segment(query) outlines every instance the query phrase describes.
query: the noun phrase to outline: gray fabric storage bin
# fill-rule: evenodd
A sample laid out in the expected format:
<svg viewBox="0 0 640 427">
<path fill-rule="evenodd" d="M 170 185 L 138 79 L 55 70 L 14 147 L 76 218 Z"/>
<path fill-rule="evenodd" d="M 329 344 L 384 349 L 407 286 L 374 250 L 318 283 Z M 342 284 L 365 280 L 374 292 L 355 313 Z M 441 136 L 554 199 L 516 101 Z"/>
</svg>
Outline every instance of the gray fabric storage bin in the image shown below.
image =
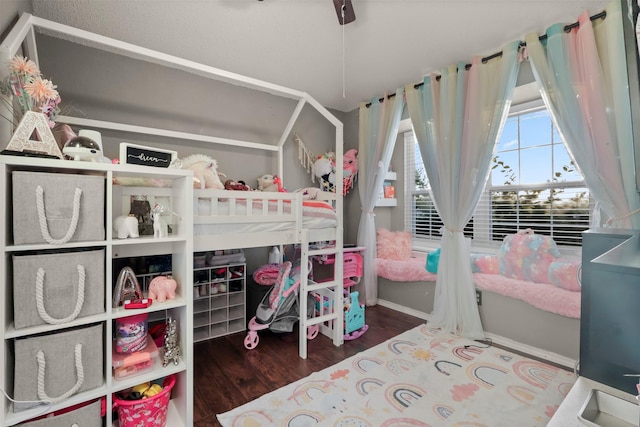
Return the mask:
<svg viewBox="0 0 640 427">
<path fill-rule="evenodd" d="M 18 427 L 70 427 L 74 426 L 81 427 L 101 427 L 103 426 L 101 414 L 101 403 L 99 399 L 95 402 L 87 405 L 83 407 L 66 413 L 29 422 L 18 424 Z"/>
<path fill-rule="evenodd" d="M 14 328 L 18 329 L 45 324 L 64 324 L 77 318 L 105 312 L 105 250 L 94 250 L 32 255 L 13 255 Z M 38 289 L 38 280 L 40 267 L 42 271 L 41 289 Z M 79 270 L 84 270 L 84 282 L 82 282 Z M 40 302 L 41 310 L 37 309 Z"/>
<path fill-rule="evenodd" d="M 13 232 L 14 244 L 28 244 L 41 243 L 62 244 L 58 243 L 47 242 L 42 232 L 37 200 L 37 186 L 42 187 L 43 212 L 46 218 L 46 229 L 53 240 L 60 240 L 72 231 L 68 241 L 81 241 L 104 240 L 105 236 L 104 216 L 105 180 L 104 176 L 95 176 L 71 174 L 14 171 L 12 175 L 13 213 Z M 74 200 L 76 189 L 82 190 L 77 211 L 79 216 L 75 231 L 72 226 L 72 220 L 74 213 Z"/>
<path fill-rule="evenodd" d="M 104 384 L 104 375 L 103 326 L 100 324 L 93 326 L 68 330 L 53 334 L 29 337 L 15 340 L 14 393 L 14 399 L 18 401 L 33 401 L 50 400 L 56 403 L 78 393 L 97 388 Z M 14 407 L 15 412 L 35 406 L 35 403 L 15 402 Z M 44 390 L 44 395 L 38 392 L 40 376 L 40 385 Z M 78 359 L 80 363 L 76 366 L 76 354 L 81 355 Z"/>
</svg>

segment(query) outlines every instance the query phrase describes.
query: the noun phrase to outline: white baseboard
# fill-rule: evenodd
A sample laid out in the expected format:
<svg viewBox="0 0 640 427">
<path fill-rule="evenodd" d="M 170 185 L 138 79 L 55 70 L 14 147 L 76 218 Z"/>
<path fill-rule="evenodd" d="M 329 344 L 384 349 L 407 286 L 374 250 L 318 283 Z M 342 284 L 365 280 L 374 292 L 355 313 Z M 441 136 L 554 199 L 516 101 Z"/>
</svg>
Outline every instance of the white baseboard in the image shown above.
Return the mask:
<svg viewBox="0 0 640 427">
<path fill-rule="evenodd" d="M 562 366 L 575 372 L 577 361 L 568 357 L 552 352 L 548 351 L 522 343 L 491 333 L 485 333 L 487 338 L 499 345 L 513 350 L 519 352 Z M 379 299 L 378 304 L 385 307 L 428 321 L 430 320 L 430 314 L 423 312 L 388 301 Z"/>
<path fill-rule="evenodd" d="M 386 300 L 378 299 L 378 305 L 380 305 L 394 310 L 400 312 L 419 318 L 426 320 L 429 320 L 430 316 L 427 313 L 412 309 L 408 307 L 397 304 Z"/>
</svg>

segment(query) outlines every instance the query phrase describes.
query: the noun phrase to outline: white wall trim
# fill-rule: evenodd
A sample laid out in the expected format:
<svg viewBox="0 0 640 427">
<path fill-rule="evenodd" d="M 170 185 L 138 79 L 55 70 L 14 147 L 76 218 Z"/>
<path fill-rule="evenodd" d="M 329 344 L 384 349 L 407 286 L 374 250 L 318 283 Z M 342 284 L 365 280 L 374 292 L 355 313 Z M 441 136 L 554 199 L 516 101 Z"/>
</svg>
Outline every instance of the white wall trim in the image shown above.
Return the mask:
<svg viewBox="0 0 640 427">
<path fill-rule="evenodd" d="M 526 354 L 564 367 L 575 371 L 578 361 L 562 355 L 525 344 L 491 333 L 485 333 L 487 338 L 494 343 L 512 350 Z M 378 299 L 378 304 L 385 307 L 428 321 L 430 320 L 430 314 L 409 308 L 386 300 Z"/>
<path fill-rule="evenodd" d="M 415 310 L 408 307 L 397 304 L 386 300 L 378 299 L 378 304 L 384 307 L 389 308 L 402 313 L 414 316 L 415 317 L 423 319 L 428 321 L 430 317 L 427 313 Z M 365 314 L 365 320 L 366 318 L 366 312 Z"/>
</svg>

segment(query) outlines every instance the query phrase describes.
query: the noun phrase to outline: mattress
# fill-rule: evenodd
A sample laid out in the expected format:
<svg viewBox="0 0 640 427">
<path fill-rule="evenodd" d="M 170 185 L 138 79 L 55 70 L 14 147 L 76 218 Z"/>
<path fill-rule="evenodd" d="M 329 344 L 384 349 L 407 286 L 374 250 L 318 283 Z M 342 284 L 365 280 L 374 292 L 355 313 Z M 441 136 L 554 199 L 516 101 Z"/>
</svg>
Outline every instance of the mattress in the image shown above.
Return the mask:
<svg viewBox="0 0 640 427">
<path fill-rule="evenodd" d="M 267 210 L 263 207 L 263 200 L 255 200 L 248 204 L 246 200 L 237 200 L 236 202 L 222 201 L 212 204 L 209 200 L 198 198 L 195 206 L 194 235 L 206 235 L 230 233 L 244 233 L 274 231 L 283 231 L 295 229 L 295 219 L 291 213 L 291 202 L 287 201 L 269 201 Z M 302 207 L 302 228 L 311 229 L 336 228 L 337 222 L 335 211 L 330 203 L 324 201 L 310 200 L 304 200 Z"/>
</svg>

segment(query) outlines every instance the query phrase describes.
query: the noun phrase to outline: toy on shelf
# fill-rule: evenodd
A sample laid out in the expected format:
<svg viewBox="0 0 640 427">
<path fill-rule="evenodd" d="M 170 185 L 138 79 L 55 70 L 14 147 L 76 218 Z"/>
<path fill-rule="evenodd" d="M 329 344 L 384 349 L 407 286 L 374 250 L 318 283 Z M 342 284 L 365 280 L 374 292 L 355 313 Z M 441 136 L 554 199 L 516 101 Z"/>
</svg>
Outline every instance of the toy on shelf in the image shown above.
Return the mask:
<svg viewBox="0 0 640 427">
<path fill-rule="evenodd" d="M 143 294 L 137 279 L 135 273 L 131 267 L 125 266 L 127 267 L 122 268 L 118 276 L 113 293 L 112 307 L 117 308 L 122 305 L 123 305 L 125 300 L 130 300 L 143 299 Z"/>
<path fill-rule="evenodd" d="M 152 279 L 149 285 L 148 295 L 150 299 L 157 300 L 157 302 L 161 303 L 167 300 L 173 299 L 177 296 L 175 292 L 177 287 L 177 283 L 173 277 L 169 275 L 165 276 L 158 276 Z"/>
<path fill-rule="evenodd" d="M 171 317 L 168 317 L 164 337 L 163 356 L 162 365 L 163 367 L 167 366 L 173 360 L 174 365 L 178 365 L 181 354 L 181 350 L 178 343 L 177 325 L 176 320 Z"/>
<path fill-rule="evenodd" d="M 132 353 L 144 349 L 147 344 L 147 332 L 148 326 L 147 321 L 148 317 L 148 313 L 141 313 L 136 315 L 120 318 L 116 322 L 116 333 L 115 348 L 117 353 L 123 354 Z"/>
<path fill-rule="evenodd" d="M 160 354 L 156 345 L 151 335 L 146 334 L 146 344 L 143 348 L 132 353 L 118 353 L 116 344 L 112 348 L 112 363 L 114 379 L 119 380 L 145 372 L 153 369 L 154 359 Z"/>
</svg>

